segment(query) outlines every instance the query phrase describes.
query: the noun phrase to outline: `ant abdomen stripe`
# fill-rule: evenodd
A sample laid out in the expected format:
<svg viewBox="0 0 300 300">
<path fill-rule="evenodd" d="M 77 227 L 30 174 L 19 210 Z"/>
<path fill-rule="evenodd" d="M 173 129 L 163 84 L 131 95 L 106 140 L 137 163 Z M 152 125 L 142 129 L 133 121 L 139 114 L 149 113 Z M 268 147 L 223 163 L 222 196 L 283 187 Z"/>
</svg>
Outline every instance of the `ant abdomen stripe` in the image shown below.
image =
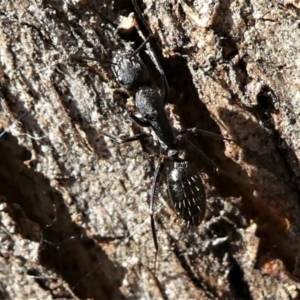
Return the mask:
<svg viewBox="0 0 300 300">
<path fill-rule="evenodd" d="M 195 169 L 186 161 L 176 161 L 172 162 L 168 172 L 167 181 L 168 179 L 168 191 L 174 207 L 181 217 L 190 225 L 198 226 L 202 221 L 204 217 L 206 208 L 206 199 L 204 187 L 201 178 L 197 173 Z"/>
</svg>

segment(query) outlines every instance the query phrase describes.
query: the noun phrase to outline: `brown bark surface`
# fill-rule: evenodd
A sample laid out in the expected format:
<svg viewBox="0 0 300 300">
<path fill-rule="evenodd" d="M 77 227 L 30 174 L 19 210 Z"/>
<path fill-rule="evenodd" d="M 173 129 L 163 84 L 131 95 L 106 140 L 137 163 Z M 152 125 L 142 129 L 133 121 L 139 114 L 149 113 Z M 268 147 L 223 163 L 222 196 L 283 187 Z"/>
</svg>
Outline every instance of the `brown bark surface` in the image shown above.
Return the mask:
<svg viewBox="0 0 300 300">
<path fill-rule="evenodd" d="M 125 93 L 120 91 L 108 63 L 76 61 L 71 56 L 87 56 L 110 61 L 115 50 L 124 48 L 131 41 L 141 43 L 134 31 L 129 35 L 117 33 L 117 26 L 134 10 L 131 1 L 87 0 L 13 1 L 0 1 L 0 91 L 1 109 L 0 122 L 3 130 L 17 120 L 0 139 L 0 194 L 1 198 L 0 299 L 121 299 L 300 299 L 299 270 L 300 211 L 299 202 L 300 180 L 300 18 L 300 5 L 298 0 L 269 1 L 144 0 L 139 3 L 154 34 L 151 42 L 164 68 L 170 87 L 168 112 L 174 127 L 187 128 L 195 126 L 231 138 L 231 142 L 200 136 L 188 136 L 223 172 L 215 171 L 197 152 L 187 151 L 185 155 L 198 169 L 204 181 L 207 195 L 207 211 L 203 223 L 197 228 L 187 228 L 168 204 L 156 215 L 159 250 L 155 269 L 155 254 L 149 222 L 148 202 L 154 168 L 158 161 L 158 150 L 151 141 L 116 145 L 107 138 L 98 137 L 100 131 L 116 135 L 124 134 L 133 135 L 141 130 L 128 119 Z M 146 55 L 142 53 L 154 81 L 160 87 L 159 76 Z M 164 179 L 160 195 L 160 203 L 169 202 Z"/>
</svg>

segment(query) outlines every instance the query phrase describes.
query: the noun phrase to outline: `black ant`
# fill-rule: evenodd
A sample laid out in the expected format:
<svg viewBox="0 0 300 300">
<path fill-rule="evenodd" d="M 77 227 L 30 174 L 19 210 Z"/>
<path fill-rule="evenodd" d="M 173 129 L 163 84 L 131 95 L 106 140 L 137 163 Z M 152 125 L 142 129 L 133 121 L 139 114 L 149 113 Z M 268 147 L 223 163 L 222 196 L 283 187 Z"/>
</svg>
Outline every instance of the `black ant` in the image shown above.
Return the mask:
<svg viewBox="0 0 300 300">
<path fill-rule="evenodd" d="M 185 222 L 190 225 L 197 226 L 201 223 L 204 217 L 206 208 L 206 197 L 203 183 L 195 168 L 186 160 L 179 157 L 179 150 L 177 136 L 182 136 L 189 132 L 200 133 L 228 140 L 219 136 L 219 135 L 201 130 L 196 127 L 183 130 L 175 134 L 170 124 L 164 109 L 168 97 L 169 91 L 168 83 L 163 70 L 158 59 L 149 42 L 152 35 L 151 30 L 147 24 L 135 0 L 132 0 L 135 10 L 149 32 L 148 38 L 145 38 L 137 24 L 135 26 L 139 34 L 143 38 L 143 43 L 132 53 L 122 54 L 116 54 L 113 58 L 111 63 L 113 72 L 117 81 L 122 87 L 135 93 L 135 105 L 140 116 L 129 111 L 129 114 L 133 121 L 142 127 L 150 127 L 154 133 L 160 145 L 160 160 L 159 164 L 156 168 L 152 183 L 150 203 L 150 215 L 152 232 L 156 253 L 158 249 L 158 244 L 155 227 L 154 216 L 155 215 L 154 206 L 158 192 L 159 184 L 165 169 L 167 169 L 167 184 L 170 197 L 174 207 Z M 146 48 L 146 51 L 161 76 L 162 84 L 162 93 L 160 95 L 155 87 L 153 87 L 148 70 L 146 66 L 138 54 L 142 48 Z M 115 142 L 119 144 L 150 138 L 152 135 L 148 133 L 141 133 L 130 137 L 122 138 L 101 132 L 101 134 L 108 137 Z M 210 161 L 195 145 L 186 138 L 187 143 L 201 154 L 205 159 Z M 90 58 L 81 58 L 88 60 L 98 60 Z M 215 168 L 217 166 L 211 162 Z"/>
</svg>

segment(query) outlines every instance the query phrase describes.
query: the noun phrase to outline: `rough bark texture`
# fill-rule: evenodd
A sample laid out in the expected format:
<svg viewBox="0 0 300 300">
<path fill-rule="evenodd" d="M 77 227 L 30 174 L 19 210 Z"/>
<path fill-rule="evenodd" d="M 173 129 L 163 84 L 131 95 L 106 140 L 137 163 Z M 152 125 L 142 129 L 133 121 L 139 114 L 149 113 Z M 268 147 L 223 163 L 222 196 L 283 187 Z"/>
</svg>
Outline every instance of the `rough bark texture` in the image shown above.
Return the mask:
<svg viewBox="0 0 300 300">
<path fill-rule="evenodd" d="M 101 299 L 283 299 L 299 299 L 299 269 L 300 211 L 299 202 L 300 180 L 300 91 L 300 5 L 298 0 L 267 1 L 209 0 L 144 0 L 140 5 L 156 37 L 151 41 L 161 61 L 170 86 L 169 111 L 174 125 L 184 128 L 195 126 L 232 138 L 235 142 L 224 142 L 201 136 L 190 137 L 227 175 L 221 175 L 210 167 L 197 153 L 188 151 L 186 155 L 197 167 L 205 182 L 208 206 L 205 221 L 197 228 L 186 228 L 167 204 L 157 215 L 157 232 L 160 248 L 154 270 L 155 253 L 149 223 L 138 229 L 148 218 L 148 198 L 158 151 L 151 142 L 114 145 L 108 138 L 98 137 L 99 130 L 117 135 L 137 133 L 139 129 L 127 118 L 125 93 L 119 92 L 108 63 L 75 61 L 71 56 L 88 56 L 110 61 L 114 50 L 123 49 L 130 40 L 139 41 L 134 33 L 125 40 L 115 29 L 133 9 L 131 1 L 85 0 L 16 1 L 2 0 L 0 4 L 0 74 L 1 123 L 4 129 L 21 117 L 0 140 L 0 184 L 1 206 L 0 290 L 2 299 L 49 299 L 60 298 Z M 153 78 L 158 77 L 150 62 L 145 58 Z M 159 200 L 168 200 L 164 184 Z M 123 238 L 135 232 L 130 239 Z"/>
</svg>

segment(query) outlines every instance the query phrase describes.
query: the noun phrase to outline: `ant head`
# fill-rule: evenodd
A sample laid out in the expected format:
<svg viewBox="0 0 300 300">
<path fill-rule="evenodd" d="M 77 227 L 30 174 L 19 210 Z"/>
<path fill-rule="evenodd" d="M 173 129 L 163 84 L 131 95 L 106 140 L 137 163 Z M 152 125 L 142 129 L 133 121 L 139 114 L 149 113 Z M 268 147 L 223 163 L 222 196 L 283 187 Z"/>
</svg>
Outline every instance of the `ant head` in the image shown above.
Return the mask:
<svg viewBox="0 0 300 300">
<path fill-rule="evenodd" d="M 87 60 L 88 61 L 96 61 L 108 64 L 110 64 L 115 77 L 119 84 L 124 88 L 130 90 L 135 90 L 144 85 L 146 85 L 150 82 L 150 78 L 148 70 L 146 66 L 141 59 L 138 54 L 131 52 L 119 52 L 115 54 L 112 61 L 108 61 L 100 59 L 82 56 L 71 56 L 71 58 L 76 60 L 83 61 Z"/>
<path fill-rule="evenodd" d="M 147 84 L 150 80 L 149 74 L 147 68 L 141 59 L 138 55 L 126 54 L 116 54 L 113 59 L 112 64 L 112 70 L 119 84 L 123 87 L 129 90 L 136 89 L 141 86 Z"/>
</svg>

